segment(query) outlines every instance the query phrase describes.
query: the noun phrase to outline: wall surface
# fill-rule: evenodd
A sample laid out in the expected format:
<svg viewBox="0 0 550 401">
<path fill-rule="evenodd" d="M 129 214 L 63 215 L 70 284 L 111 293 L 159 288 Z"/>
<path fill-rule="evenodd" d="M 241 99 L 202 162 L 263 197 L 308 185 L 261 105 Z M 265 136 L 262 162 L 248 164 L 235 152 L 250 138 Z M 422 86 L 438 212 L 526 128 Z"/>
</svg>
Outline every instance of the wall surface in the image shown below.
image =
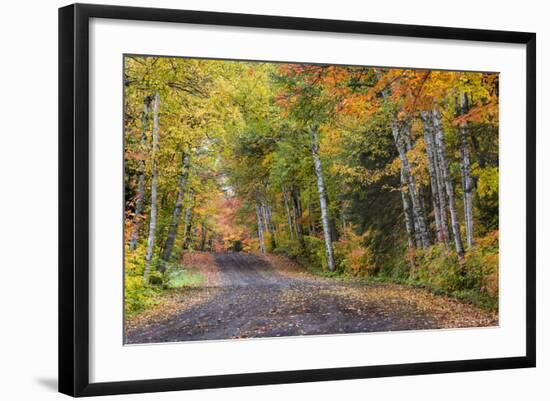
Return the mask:
<svg viewBox="0 0 550 401">
<path fill-rule="evenodd" d="M 31 1 L 3 3 L 1 20 L 0 105 L 1 114 L 0 181 L 2 187 L 0 199 L 0 242 L 1 246 L 0 305 L 0 397 L 6 400 L 49 400 L 66 398 L 56 392 L 57 354 L 57 8 L 68 3 L 55 0 Z M 538 365 L 537 369 L 407 377 L 262 387 L 127 396 L 123 399 L 172 400 L 216 400 L 220 399 L 259 400 L 304 399 L 327 400 L 343 399 L 472 400 L 550 400 L 548 338 L 548 313 L 550 297 L 544 290 L 550 283 L 545 267 L 550 251 L 546 243 L 550 235 L 550 215 L 543 207 L 550 199 L 550 185 L 544 178 L 550 176 L 550 158 L 544 159 L 544 150 L 550 147 L 550 142 L 545 133 L 549 123 L 550 81 L 545 76 L 545 63 L 548 59 L 550 38 L 549 14 L 543 1 L 495 1 L 463 0 L 458 2 L 394 0 L 385 2 L 342 0 L 337 2 L 282 0 L 267 2 L 208 0 L 108 1 L 112 4 L 192 9 L 417 24 L 527 31 L 535 31 L 538 36 L 538 256 Z"/>
</svg>

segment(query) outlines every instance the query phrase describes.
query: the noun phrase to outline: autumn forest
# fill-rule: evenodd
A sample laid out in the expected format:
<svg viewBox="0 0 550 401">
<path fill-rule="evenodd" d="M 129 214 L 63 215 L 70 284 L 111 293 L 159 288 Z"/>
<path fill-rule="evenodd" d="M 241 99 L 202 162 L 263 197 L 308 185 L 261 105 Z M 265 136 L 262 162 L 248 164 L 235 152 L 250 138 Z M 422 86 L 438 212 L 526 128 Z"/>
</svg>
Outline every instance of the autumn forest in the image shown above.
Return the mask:
<svg viewBox="0 0 550 401">
<path fill-rule="evenodd" d="M 253 62 L 126 55 L 124 68 L 125 256 L 125 280 L 126 342 L 133 343 L 316 334 L 488 326 L 498 324 L 499 130 L 499 74 L 495 73 L 335 65 Z"/>
</svg>

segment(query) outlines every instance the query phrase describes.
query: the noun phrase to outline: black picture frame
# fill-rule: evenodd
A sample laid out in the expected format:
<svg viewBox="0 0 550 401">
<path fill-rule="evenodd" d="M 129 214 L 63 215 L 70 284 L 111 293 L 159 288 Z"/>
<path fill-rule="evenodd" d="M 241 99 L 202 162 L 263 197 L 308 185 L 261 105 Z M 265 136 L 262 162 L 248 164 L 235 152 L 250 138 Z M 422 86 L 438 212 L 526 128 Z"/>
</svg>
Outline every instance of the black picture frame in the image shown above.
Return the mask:
<svg viewBox="0 0 550 401">
<path fill-rule="evenodd" d="M 87 396 L 227 387 L 395 376 L 534 367 L 536 362 L 535 270 L 536 212 L 535 202 L 536 80 L 536 34 L 532 33 L 332 20 L 163 9 L 81 4 L 73 4 L 59 9 L 59 391 L 72 396 Z M 526 250 L 526 355 L 517 357 L 387 365 L 221 375 L 94 383 L 89 382 L 89 211 L 89 99 L 89 22 L 93 18 L 167 22 L 344 33 L 524 44 L 526 48 L 526 131 L 527 135 Z"/>
</svg>

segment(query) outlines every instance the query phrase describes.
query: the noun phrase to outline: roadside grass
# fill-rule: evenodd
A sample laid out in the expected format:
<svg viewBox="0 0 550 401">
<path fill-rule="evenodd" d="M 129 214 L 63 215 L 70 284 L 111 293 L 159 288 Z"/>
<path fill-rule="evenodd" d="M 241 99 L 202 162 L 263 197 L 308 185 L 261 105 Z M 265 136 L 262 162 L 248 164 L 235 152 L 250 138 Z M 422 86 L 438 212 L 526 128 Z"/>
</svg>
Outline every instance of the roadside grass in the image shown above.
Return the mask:
<svg viewBox="0 0 550 401">
<path fill-rule="evenodd" d="M 175 269 L 166 273 L 165 276 L 166 276 L 164 286 L 165 288 L 174 289 L 186 287 L 197 287 L 203 285 L 205 278 L 201 273 L 192 271 L 186 268 Z"/>
</svg>

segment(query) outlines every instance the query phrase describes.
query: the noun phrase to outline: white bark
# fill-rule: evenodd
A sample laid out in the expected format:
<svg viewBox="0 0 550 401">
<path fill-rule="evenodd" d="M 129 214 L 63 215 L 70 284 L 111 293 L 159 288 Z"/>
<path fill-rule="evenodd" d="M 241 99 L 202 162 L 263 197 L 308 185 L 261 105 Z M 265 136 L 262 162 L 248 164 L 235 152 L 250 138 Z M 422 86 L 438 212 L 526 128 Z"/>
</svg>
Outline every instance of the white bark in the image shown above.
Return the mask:
<svg viewBox="0 0 550 401">
<path fill-rule="evenodd" d="M 265 202 L 262 201 L 261 206 L 260 206 L 262 214 L 264 231 L 266 231 L 270 234 L 272 234 L 271 226 L 270 226 L 268 214 L 267 209 Z"/>
<path fill-rule="evenodd" d="M 263 220 L 262 216 L 261 207 L 259 203 L 257 203 L 256 206 L 257 223 L 258 229 L 258 234 L 259 248 L 261 253 L 265 253 L 266 251 L 264 239 L 264 235 Z"/>
<path fill-rule="evenodd" d="M 438 241 L 447 244 L 449 236 L 445 211 L 445 199 L 443 195 L 443 190 L 440 186 L 438 159 L 435 148 L 433 128 L 430 117 L 427 112 L 420 112 L 423 127 L 428 164 L 434 213 L 434 217 L 436 225 L 437 237 Z"/>
<path fill-rule="evenodd" d="M 157 177 L 156 154 L 158 143 L 159 120 L 158 116 L 159 96 L 158 92 L 155 92 L 153 103 L 153 128 L 152 135 L 153 139 L 151 155 L 152 181 L 151 179 L 151 201 L 150 222 L 144 271 L 144 279 L 147 283 L 151 267 L 151 262 L 153 254 L 157 219 Z"/>
<path fill-rule="evenodd" d="M 444 137 L 444 133 L 441 121 L 441 117 L 438 109 L 436 107 L 432 113 L 433 122 L 435 133 L 435 141 L 437 152 L 439 158 L 442 175 L 442 180 L 445 186 L 449 210 L 451 217 L 451 225 L 453 233 L 457 255 L 462 258 L 464 254 L 464 249 L 462 243 L 461 235 L 457 212 L 456 208 L 454 190 L 445 152 Z"/>
<path fill-rule="evenodd" d="M 401 163 L 404 179 L 408 186 L 408 193 L 410 197 L 412 205 L 412 211 L 415 223 L 415 232 L 418 237 L 418 240 L 424 248 L 430 246 L 430 243 L 428 231 L 425 219 L 420 200 L 418 195 L 416 182 L 411 170 L 407 154 L 406 144 L 404 136 L 408 136 L 408 132 L 402 132 L 397 121 L 395 119 L 391 124 L 392 132 Z"/>
<path fill-rule="evenodd" d="M 321 214 L 325 244 L 327 255 L 327 263 L 330 271 L 334 271 L 335 267 L 332 242 L 330 231 L 328 211 L 321 161 L 319 153 L 319 146 L 317 128 L 315 127 L 310 127 L 311 145 L 311 150 L 313 158 L 315 172 L 317 180 L 317 187 L 319 195 Z"/>
<path fill-rule="evenodd" d="M 414 229 L 413 220 L 410 203 L 410 198 L 406 189 L 407 184 L 404 178 L 403 171 L 402 167 L 400 176 L 401 180 L 401 192 L 404 214 L 405 221 L 405 225 L 407 233 L 408 245 L 409 249 L 414 248 L 415 244 L 414 237 Z"/>
<path fill-rule="evenodd" d="M 462 158 L 461 167 L 463 185 L 464 199 L 464 216 L 466 229 L 467 243 L 467 247 L 471 248 L 474 242 L 473 238 L 474 234 L 473 211 L 473 180 L 471 174 L 471 165 L 469 148 L 468 143 L 468 127 L 466 122 L 462 122 L 459 127 L 459 143 L 461 158 Z M 467 96 L 464 92 L 461 96 L 460 109 L 460 113 L 463 114 L 467 113 L 468 109 L 468 101 Z"/>
<path fill-rule="evenodd" d="M 407 152 L 412 146 L 410 138 L 410 128 L 406 122 L 402 128 L 400 126 L 402 123 L 394 115 L 391 122 L 391 130 L 401 163 L 403 179 L 407 183 L 408 191 L 412 206 L 413 223 L 415 228 L 415 236 L 419 244 L 425 248 L 430 246 L 430 237 L 425 218 L 424 209 L 417 190 L 416 180 L 412 173 L 410 164 L 408 159 Z M 389 100 L 389 90 L 383 90 L 381 93 L 384 99 Z M 376 76 L 380 77 L 379 71 Z"/>
<path fill-rule="evenodd" d="M 445 244 L 448 244 L 450 239 L 448 219 L 448 208 L 447 204 L 448 204 L 446 193 L 445 185 L 443 180 L 442 167 L 441 169 L 442 163 L 438 154 L 436 145 L 435 134 L 432 136 L 433 141 L 433 145 L 435 166 L 435 170 L 436 178 L 438 189 L 438 195 L 440 211 L 440 220 L 444 236 L 444 240 Z"/>
</svg>

